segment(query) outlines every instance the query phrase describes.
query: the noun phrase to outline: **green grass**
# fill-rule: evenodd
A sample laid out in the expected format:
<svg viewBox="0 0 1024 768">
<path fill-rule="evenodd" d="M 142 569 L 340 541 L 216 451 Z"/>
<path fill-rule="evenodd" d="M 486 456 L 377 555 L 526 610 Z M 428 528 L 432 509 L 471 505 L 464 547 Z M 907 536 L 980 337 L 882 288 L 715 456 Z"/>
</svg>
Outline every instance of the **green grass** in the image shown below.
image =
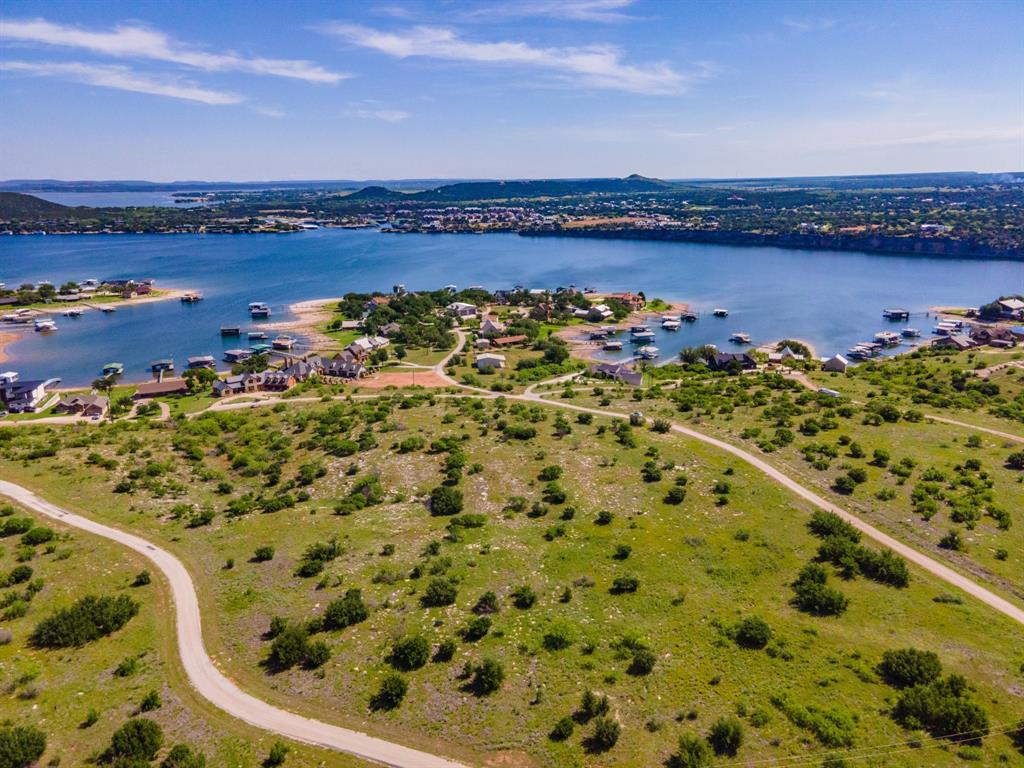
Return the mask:
<svg viewBox="0 0 1024 768">
<path fill-rule="evenodd" d="M 401 395 L 392 400 L 303 405 L 203 418 L 190 429 L 206 450 L 196 466 L 171 452 L 176 425 L 94 427 L 78 438 L 68 430 L 23 429 L 3 451 L 0 472 L 58 502 L 140 532 L 174 551 L 193 572 L 203 604 L 207 642 L 227 672 L 249 691 L 288 708 L 471 760 L 531 760 L 546 766 L 604 765 L 647 766 L 667 760 L 680 733 L 704 733 L 719 716 L 744 711 L 746 739 L 737 760 L 753 760 L 828 752 L 768 702 L 781 691 L 803 704 L 843 708 L 857 718 L 855 747 L 887 744 L 915 737 L 884 714 L 897 695 L 871 671 L 884 650 L 911 645 L 938 653 L 946 669 L 966 675 L 995 723 L 1015 722 L 1024 708 L 1008 690 L 1022 684 L 1019 627 L 961 594 L 958 604 L 933 600 L 956 591 L 913 568 L 911 586 L 900 591 L 862 579 L 829 581 L 851 599 L 850 611 L 836 619 L 813 618 L 791 607 L 789 585 L 820 543 L 806 531 L 809 507 L 747 467 L 695 441 L 636 429 L 637 448 L 622 448 L 600 418 L 560 438 L 552 435 L 557 410 L 543 406 L 516 416 L 493 401 L 474 406 L 470 400 L 405 401 Z M 302 463 L 321 462 L 326 473 L 307 487 L 311 500 L 272 514 L 251 513 L 235 520 L 218 514 L 209 526 L 190 528 L 167 514 L 182 501 L 223 509 L 227 500 L 215 492 L 217 482 L 231 482 L 234 492 L 276 493 L 259 478 L 234 469 L 215 447 L 249 445 L 248 455 L 259 461 L 267 441 L 291 438 L 280 481 L 286 484 Z M 274 615 L 305 621 L 353 586 L 361 589 L 372 611 L 366 623 L 321 635 L 334 654 L 321 673 L 299 669 L 272 675 L 259 667 L 270 646 L 260 638 Z M 455 659 L 406 673 L 410 690 L 400 709 L 370 713 L 367 705 L 389 668 L 386 658 L 394 638 L 420 632 L 434 644 L 458 635 L 479 595 L 495 590 L 501 606 L 488 636 L 473 643 L 459 641 Z M 465 511 L 486 515 L 484 527 L 463 529 L 457 541 L 444 541 L 448 519 L 429 516 L 422 500 L 442 478 L 443 454 L 396 452 L 391 446 L 412 435 L 463 437 Z M 572 712 L 587 687 L 607 693 L 624 731 L 618 745 L 606 755 L 589 756 L 580 745 L 588 726 L 562 744 L 546 739 L 555 722 Z M 335 458 L 302 444 L 317 433 L 317 420 L 332 407 L 351 413 L 353 438 L 371 429 L 379 446 L 350 457 Z M 503 510 L 510 496 L 539 500 L 544 490 L 539 471 L 559 464 L 574 519 L 559 520 L 565 505 L 554 504 L 542 518 Z M 482 699 L 463 691 L 458 676 L 465 660 L 500 658 L 507 676 L 500 692 Z M 422 608 L 418 600 L 431 576 L 408 578 L 416 565 L 456 577 L 459 597 L 451 608 Z M 331 511 L 360 475 L 378 475 L 386 502 L 340 517 Z M 306 545 L 335 537 L 345 552 L 326 566 L 324 582 L 292 575 Z M 741 649 L 727 636 L 730 627 L 749 614 L 764 618 L 774 632 L 773 653 Z M 127 468 L 155 459 L 172 463 L 169 475 L 131 495 L 110 493 Z M 634 676 L 612 645 L 631 633 L 650 646 L 658 658 L 650 676 Z M 922 749 L 886 757 L 885 766 L 959 766 L 953 749 Z M 995 734 L 984 739 L 982 765 L 1017 759 L 1008 737 Z M 538 436 L 528 441 L 500 439 L 499 419 L 523 424 L 532 415 Z M 574 643 L 563 651 L 545 651 L 542 637 L 553 626 L 568 626 Z M 56 439 L 62 445 L 58 456 L 25 463 L 16 458 L 30 447 Z M 678 507 L 661 502 L 678 471 L 688 475 L 687 498 Z M 511 606 L 510 592 L 525 582 L 539 595 L 528 611 Z M 661 481 L 645 484 L 639 474 L 652 449 L 665 469 Z M 641 588 L 634 594 L 609 594 L 616 576 L 638 575 Z M 120 462 L 111 472 L 82 464 L 93 450 Z M 249 563 L 254 549 L 269 543 L 277 549 L 272 562 Z M 726 506 L 718 505 L 712 487 L 723 479 L 732 486 Z M 664 403 L 621 406 L 654 415 Z M 768 722 L 756 727 L 749 720 L 756 708 L 768 713 Z M 594 525 L 601 509 L 615 512 L 611 525 Z M 612 557 L 618 543 L 633 548 L 626 561 Z M 421 554 L 431 541 L 442 541 L 438 556 Z M 569 603 L 558 600 L 567 586 L 573 593 Z M 384 544 L 394 544 L 394 555 L 382 556 Z"/>
</svg>

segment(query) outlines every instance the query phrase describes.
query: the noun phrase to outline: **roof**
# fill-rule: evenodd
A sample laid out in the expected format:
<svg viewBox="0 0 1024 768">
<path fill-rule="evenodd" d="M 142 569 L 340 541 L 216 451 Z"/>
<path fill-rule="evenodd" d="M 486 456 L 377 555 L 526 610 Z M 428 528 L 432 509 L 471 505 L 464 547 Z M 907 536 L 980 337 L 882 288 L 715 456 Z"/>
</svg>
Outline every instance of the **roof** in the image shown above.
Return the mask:
<svg viewBox="0 0 1024 768">
<path fill-rule="evenodd" d="M 182 379 L 168 380 L 160 382 L 149 382 L 139 385 L 135 394 L 136 397 L 150 397 L 165 394 L 171 394 L 188 391 L 188 385 L 186 381 Z"/>
<path fill-rule="evenodd" d="M 493 343 L 499 345 L 511 344 L 524 342 L 529 338 L 525 335 L 514 335 L 512 336 L 501 337 L 493 339 Z"/>
<path fill-rule="evenodd" d="M 849 362 L 842 354 L 836 354 L 826 360 L 826 362 L 832 361 L 836 361 L 840 362 L 844 364 L 848 364 Z"/>
<path fill-rule="evenodd" d="M 592 366 L 592 372 L 635 385 L 642 385 L 643 375 L 639 372 L 635 371 L 621 364 L 613 363 L 603 363 Z"/>
<path fill-rule="evenodd" d="M 1013 310 L 1019 310 L 1024 309 L 1024 301 L 1014 298 L 1010 298 L 1012 299 L 1000 300 L 999 303 L 1002 307 Z"/>
<path fill-rule="evenodd" d="M 495 360 L 506 361 L 506 356 L 502 354 L 498 353 L 490 352 L 483 352 L 477 355 L 477 362 L 484 360 L 491 359 Z"/>
<path fill-rule="evenodd" d="M 109 402 L 107 397 L 99 395 L 70 395 L 62 398 L 58 404 L 58 407 L 72 407 L 77 405 L 84 408 L 92 406 L 96 406 L 105 409 L 107 408 Z"/>
</svg>

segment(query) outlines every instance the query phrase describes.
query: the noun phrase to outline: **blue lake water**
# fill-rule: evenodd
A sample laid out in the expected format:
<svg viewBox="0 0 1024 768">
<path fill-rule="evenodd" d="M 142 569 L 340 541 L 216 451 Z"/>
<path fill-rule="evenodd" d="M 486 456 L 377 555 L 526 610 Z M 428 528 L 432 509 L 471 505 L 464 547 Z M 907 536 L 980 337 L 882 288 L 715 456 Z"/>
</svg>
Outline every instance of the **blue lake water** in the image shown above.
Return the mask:
<svg viewBox="0 0 1024 768">
<path fill-rule="evenodd" d="M 58 204 L 69 206 L 108 207 L 125 207 L 129 206 L 142 207 L 178 207 L 183 208 L 201 205 L 200 203 L 178 203 L 171 192 L 159 191 L 89 192 L 74 192 L 45 191 L 27 193 Z"/>
<path fill-rule="evenodd" d="M 655 327 L 662 360 L 673 357 L 681 347 L 709 343 L 730 350 L 729 335 L 739 330 L 750 334 L 755 344 L 791 336 L 809 341 L 823 355 L 840 352 L 884 329 L 900 329 L 881 320 L 882 308 L 897 305 L 921 314 L 910 319 L 926 336 L 935 322 L 922 314 L 932 305 L 979 305 L 1000 294 L 1024 292 L 1024 262 L 964 260 L 639 241 L 520 237 L 514 234 L 470 235 L 389 235 L 370 230 L 322 230 L 280 235 L 126 235 L 0 237 L 0 281 L 10 286 L 29 281 L 127 277 L 156 279 L 158 286 L 201 290 L 206 300 L 193 306 L 170 301 L 123 307 L 109 315 L 93 311 L 76 320 L 55 315 L 61 330 L 44 336 L 30 331 L 8 347 L 4 369 L 19 370 L 24 377 L 59 377 L 71 387 L 90 383 L 108 361 L 124 362 L 127 380 L 147 379 L 151 360 L 172 356 L 181 368 L 186 357 L 245 345 L 246 339 L 221 339 L 219 329 L 223 323 L 253 327 L 245 308 L 250 301 L 268 301 L 276 320 L 288 318 L 288 304 L 355 291 L 388 290 L 397 282 L 411 289 L 433 289 L 449 283 L 501 288 L 519 284 L 529 287 L 594 286 L 600 290 L 643 290 L 648 296 L 688 302 L 703 317 L 672 334 Z M 710 316 L 714 306 L 731 310 L 726 320 Z"/>
</svg>

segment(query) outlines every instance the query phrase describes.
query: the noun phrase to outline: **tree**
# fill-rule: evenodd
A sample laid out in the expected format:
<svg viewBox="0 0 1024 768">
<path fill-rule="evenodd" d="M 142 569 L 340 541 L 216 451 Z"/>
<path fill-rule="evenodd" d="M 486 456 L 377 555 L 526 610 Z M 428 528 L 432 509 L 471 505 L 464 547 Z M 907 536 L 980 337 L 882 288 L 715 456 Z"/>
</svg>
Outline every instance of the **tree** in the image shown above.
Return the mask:
<svg viewBox="0 0 1024 768">
<path fill-rule="evenodd" d="M 406 671 L 418 669 L 426 664 L 430 655 L 430 645 L 426 638 L 420 635 L 410 635 L 399 640 L 394 643 L 390 657 L 390 663 L 398 669 Z"/>
<path fill-rule="evenodd" d="M 640 584 L 639 578 L 634 575 L 623 575 L 615 578 L 610 590 L 612 594 L 620 594 L 636 592 Z"/>
<path fill-rule="evenodd" d="M 166 757 L 160 764 L 160 768 L 205 768 L 206 764 L 205 756 L 202 752 L 194 751 L 188 746 L 184 744 L 176 744 L 171 749 Z"/>
<path fill-rule="evenodd" d="M 275 552 L 274 546 L 265 545 L 257 548 L 254 553 L 253 560 L 256 562 L 266 562 L 273 559 Z"/>
<path fill-rule="evenodd" d="M 430 500 L 430 506 L 431 514 L 437 516 L 448 516 L 457 514 L 461 512 L 463 508 L 463 495 L 461 491 L 450 486 L 441 485 L 436 487 L 431 491 Z"/>
<path fill-rule="evenodd" d="M 305 660 L 305 664 L 310 668 L 315 669 L 321 667 L 329 661 L 331 656 L 331 652 L 328 644 L 320 639 L 309 644 Z"/>
<path fill-rule="evenodd" d="M 1024 451 L 1019 451 L 1011 454 L 1007 457 L 1006 464 L 1007 468 L 1018 470 L 1024 470 Z"/>
<path fill-rule="evenodd" d="M 163 735 L 161 727 L 154 721 L 146 718 L 133 718 L 124 723 L 112 736 L 110 745 L 106 751 L 107 761 L 116 763 L 123 760 L 141 760 L 150 761 L 155 757 L 163 742 Z"/>
<path fill-rule="evenodd" d="M 588 747 L 593 751 L 598 752 L 602 752 L 610 750 L 617 742 L 621 732 L 621 727 L 619 723 L 610 717 L 602 716 L 596 719 L 594 723 L 594 729 L 589 741 Z"/>
<path fill-rule="evenodd" d="M 652 673 L 657 661 L 657 656 L 653 651 L 643 645 L 634 650 L 631 664 L 628 670 L 630 674 L 642 676 Z"/>
<path fill-rule="evenodd" d="M 290 749 L 287 745 L 277 740 L 272 746 L 268 755 L 263 764 L 265 768 L 276 768 L 284 764 L 285 760 Z"/>
<path fill-rule="evenodd" d="M 343 597 L 330 603 L 324 611 L 324 628 L 330 630 L 342 629 L 366 620 L 369 616 L 369 610 L 363 600 L 361 590 L 356 588 L 348 589 Z"/>
<path fill-rule="evenodd" d="M 437 607 L 454 604 L 457 596 L 457 588 L 454 582 L 450 579 L 442 577 L 436 577 L 428 585 L 421 600 L 424 605 L 428 607 Z"/>
<path fill-rule="evenodd" d="M 407 693 L 408 685 L 407 681 L 399 674 L 393 672 L 385 675 L 376 694 L 371 703 L 372 709 L 394 709 L 399 706 Z"/>
<path fill-rule="evenodd" d="M 742 725 L 735 717 L 721 717 L 712 726 L 707 737 L 708 742 L 717 755 L 735 756 L 743 740 L 743 732 Z"/>
<path fill-rule="evenodd" d="M 59 648 L 80 646 L 110 634 L 123 626 L 138 613 L 139 603 L 127 596 L 122 595 L 114 597 L 85 596 L 69 607 L 60 610 L 38 624 L 30 637 L 32 643 L 38 647 Z"/>
<path fill-rule="evenodd" d="M 309 647 L 307 631 L 303 627 L 295 625 L 289 625 L 279 632 L 273 641 L 270 652 L 269 661 L 272 666 L 279 670 L 289 669 L 304 660 L 308 652 Z"/>
<path fill-rule="evenodd" d="M 575 724 L 571 717 L 567 716 L 558 720 L 549 734 L 549 738 L 553 741 L 564 741 L 571 737 L 574 730 Z"/>
<path fill-rule="evenodd" d="M 939 546 L 942 548 L 961 552 L 966 550 L 966 545 L 958 529 L 952 528 L 939 540 Z"/>
<path fill-rule="evenodd" d="M 480 695 L 488 695 L 500 689 L 504 679 L 504 672 L 503 665 L 494 658 L 487 657 L 474 668 L 472 684 L 473 689 Z"/>
<path fill-rule="evenodd" d="M 147 712 L 155 710 L 161 707 L 162 705 L 158 691 L 154 689 L 148 692 L 141 700 L 139 708 L 141 712 Z"/>
<path fill-rule="evenodd" d="M 679 737 L 678 750 L 673 757 L 671 764 L 672 768 L 708 768 L 712 761 L 712 750 L 706 741 L 692 734 L 686 733 Z"/>
<path fill-rule="evenodd" d="M 0 767 L 5 768 L 27 768 L 36 763 L 45 751 L 47 740 L 44 732 L 33 726 L 11 726 L 0 728 Z"/>
<path fill-rule="evenodd" d="M 498 598 L 495 592 L 489 590 L 482 595 L 472 609 L 474 613 L 480 615 L 487 614 L 491 614 L 499 612 Z"/>
<path fill-rule="evenodd" d="M 537 597 L 533 589 L 528 585 L 521 585 L 514 590 L 511 594 L 514 606 L 524 610 L 531 607 L 535 604 Z"/>
</svg>

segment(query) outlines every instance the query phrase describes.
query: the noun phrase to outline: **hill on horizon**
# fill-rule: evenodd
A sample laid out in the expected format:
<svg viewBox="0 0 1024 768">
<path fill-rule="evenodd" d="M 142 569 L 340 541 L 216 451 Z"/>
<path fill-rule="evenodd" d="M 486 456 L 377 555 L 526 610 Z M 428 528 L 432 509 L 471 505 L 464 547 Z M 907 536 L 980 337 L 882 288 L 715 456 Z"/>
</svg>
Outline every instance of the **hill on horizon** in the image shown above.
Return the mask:
<svg viewBox="0 0 1024 768">
<path fill-rule="evenodd" d="M 67 206 L 51 202 L 32 195 L 14 192 L 6 192 L 0 191 L 0 218 L 7 219 L 61 214 L 73 209 Z"/>
</svg>

